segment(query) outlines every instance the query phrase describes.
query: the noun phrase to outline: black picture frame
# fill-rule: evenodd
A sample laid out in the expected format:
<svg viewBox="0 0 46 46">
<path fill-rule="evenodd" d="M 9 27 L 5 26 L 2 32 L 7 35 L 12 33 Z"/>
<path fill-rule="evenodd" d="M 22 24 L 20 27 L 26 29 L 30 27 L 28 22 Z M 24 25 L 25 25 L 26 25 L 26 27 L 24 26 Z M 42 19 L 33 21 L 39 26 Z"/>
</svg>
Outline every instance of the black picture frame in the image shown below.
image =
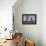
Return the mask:
<svg viewBox="0 0 46 46">
<path fill-rule="evenodd" d="M 37 18 L 36 16 L 38 15 L 35 14 L 22 14 L 22 24 L 36 24 Z"/>
</svg>

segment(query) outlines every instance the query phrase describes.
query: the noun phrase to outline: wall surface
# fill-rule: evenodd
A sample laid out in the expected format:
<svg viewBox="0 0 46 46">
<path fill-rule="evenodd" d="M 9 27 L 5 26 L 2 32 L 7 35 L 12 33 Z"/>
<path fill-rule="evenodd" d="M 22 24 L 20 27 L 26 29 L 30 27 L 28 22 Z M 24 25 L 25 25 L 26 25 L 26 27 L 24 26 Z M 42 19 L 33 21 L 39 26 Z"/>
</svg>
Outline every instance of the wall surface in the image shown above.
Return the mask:
<svg viewBox="0 0 46 46">
<path fill-rule="evenodd" d="M 41 3 L 41 37 L 42 39 L 41 38 L 42 42 L 42 46 L 46 46 L 46 0 L 42 0 Z"/>
<path fill-rule="evenodd" d="M 12 28 L 12 8 L 13 4 L 17 1 L 15 0 L 0 0 L 0 27 L 6 27 L 10 29 Z"/>
<path fill-rule="evenodd" d="M 14 6 L 13 9 L 14 17 L 15 22 L 14 20 L 15 28 L 16 29 L 18 30 L 18 32 L 22 32 L 23 34 L 23 36 L 26 40 L 26 38 L 29 39 L 34 40 L 36 45 L 37 46 L 41 46 L 41 0 L 24 0 L 19 4 L 21 5 L 17 5 L 17 8 L 15 4 Z M 23 25 L 22 22 L 22 14 L 37 14 L 37 24 L 35 25 Z"/>
</svg>

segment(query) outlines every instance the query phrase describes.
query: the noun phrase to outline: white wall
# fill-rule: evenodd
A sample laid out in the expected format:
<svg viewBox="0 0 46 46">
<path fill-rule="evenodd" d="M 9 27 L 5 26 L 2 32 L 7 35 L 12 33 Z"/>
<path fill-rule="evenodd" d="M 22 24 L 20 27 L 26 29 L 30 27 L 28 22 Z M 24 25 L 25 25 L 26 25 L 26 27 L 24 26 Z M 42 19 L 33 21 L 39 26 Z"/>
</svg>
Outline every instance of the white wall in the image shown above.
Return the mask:
<svg viewBox="0 0 46 46">
<path fill-rule="evenodd" d="M 42 42 L 42 46 L 46 46 L 46 0 L 42 0 L 41 3 L 41 37 L 42 39 L 41 38 Z"/>
<path fill-rule="evenodd" d="M 19 6 L 18 4 L 17 8 L 15 4 L 13 8 L 15 23 L 14 21 L 15 25 L 15 29 L 19 30 L 18 31 L 23 33 L 24 38 L 28 37 L 26 38 L 31 39 L 35 41 L 36 46 L 41 46 L 41 0 L 23 0 L 20 4 Z M 37 14 L 37 24 L 35 25 L 23 25 L 22 22 L 22 14 Z"/>
<path fill-rule="evenodd" d="M 0 0 L 0 27 L 6 27 L 10 29 L 12 28 L 12 8 L 13 4 L 17 1 L 15 0 Z"/>
</svg>

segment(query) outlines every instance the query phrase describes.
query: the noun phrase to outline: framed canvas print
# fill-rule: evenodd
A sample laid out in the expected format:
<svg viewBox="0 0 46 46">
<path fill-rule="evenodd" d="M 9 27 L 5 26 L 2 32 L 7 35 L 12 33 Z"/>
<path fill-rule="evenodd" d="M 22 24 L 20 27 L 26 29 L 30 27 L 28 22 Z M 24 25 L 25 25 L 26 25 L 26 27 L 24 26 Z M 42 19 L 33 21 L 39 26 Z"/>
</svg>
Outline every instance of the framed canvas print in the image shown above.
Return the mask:
<svg viewBox="0 0 46 46">
<path fill-rule="evenodd" d="M 36 24 L 36 19 L 37 21 L 36 17 L 36 14 L 22 14 L 22 24 Z"/>
</svg>

